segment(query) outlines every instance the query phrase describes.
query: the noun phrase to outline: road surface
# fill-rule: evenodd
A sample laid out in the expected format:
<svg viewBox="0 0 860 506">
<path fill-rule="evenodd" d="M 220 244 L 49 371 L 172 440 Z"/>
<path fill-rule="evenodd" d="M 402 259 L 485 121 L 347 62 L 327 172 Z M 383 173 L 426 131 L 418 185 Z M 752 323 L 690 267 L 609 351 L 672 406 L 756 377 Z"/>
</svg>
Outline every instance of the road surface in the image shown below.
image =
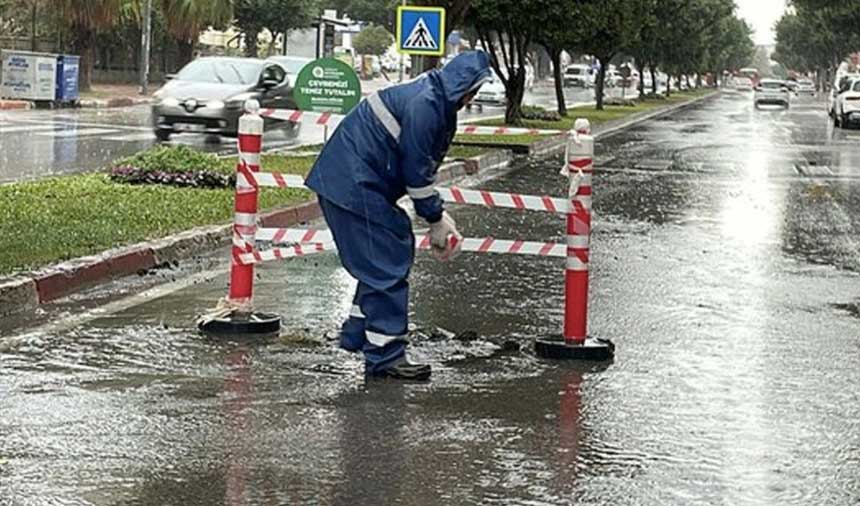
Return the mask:
<svg viewBox="0 0 860 506">
<path fill-rule="evenodd" d="M 270 341 L 219 341 L 198 336 L 190 320 L 225 294 L 226 275 L 213 270 L 210 279 L 75 326 L 0 341 L 0 503 L 18 506 L 42 504 L 142 505 L 375 504 L 434 505 L 846 505 L 860 502 L 860 346 L 858 237 L 860 209 L 860 134 L 832 130 L 819 102 L 796 102 L 790 110 L 753 110 L 750 96 L 729 93 L 598 142 L 590 311 L 590 333 L 616 342 L 617 360 L 603 368 L 539 361 L 531 352 L 533 338 L 558 334 L 561 323 L 563 261 L 526 257 L 464 255 L 456 263 L 440 264 L 421 254 L 411 279 L 413 322 L 421 328 L 477 332 L 478 341 L 417 337 L 411 351 L 434 366 L 434 380 L 426 385 L 364 380 L 360 358 L 338 350 L 325 337 L 348 312 L 353 282 L 329 255 L 261 267 L 256 295 L 259 307 L 284 315 L 284 336 Z M 553 215 L 459 207 L 452 212 L 466 235 L 562 241 L 563 220 Z M 487 189 L 563 195 L 557 160 L 521 163 L 512 171 L 479 186 Z M 522 345 L 522 352 L 501 350 L 506 340 Z"/>
</svg>

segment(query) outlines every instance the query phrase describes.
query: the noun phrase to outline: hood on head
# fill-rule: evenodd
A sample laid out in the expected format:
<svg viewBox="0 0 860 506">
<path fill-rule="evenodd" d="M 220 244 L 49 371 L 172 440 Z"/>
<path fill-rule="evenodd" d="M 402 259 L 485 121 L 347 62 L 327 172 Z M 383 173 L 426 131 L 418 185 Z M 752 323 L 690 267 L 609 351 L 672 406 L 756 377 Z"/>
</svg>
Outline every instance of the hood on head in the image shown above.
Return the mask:
<svg viewBox="0 0 860 506">
<path fill-rule="evenodd" d="M 456 108 L 463 97 L 491 76 L 489 56 L 483 51 L 469 51 L 460 54 L 454 58 L 440 71 L 440 75 L 446 101 L 450 107 Z"/>
</svg>

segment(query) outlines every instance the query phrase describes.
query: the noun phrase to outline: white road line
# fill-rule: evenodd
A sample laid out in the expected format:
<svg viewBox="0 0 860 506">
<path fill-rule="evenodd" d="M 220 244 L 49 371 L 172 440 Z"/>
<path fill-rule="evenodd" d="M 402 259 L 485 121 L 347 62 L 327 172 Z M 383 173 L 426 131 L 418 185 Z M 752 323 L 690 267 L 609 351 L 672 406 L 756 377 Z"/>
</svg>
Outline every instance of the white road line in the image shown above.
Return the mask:
<svg viewBox="0 0 860 506">
<path fill-rule="evenodd" d="M 0 134 L 11 133 L 30 132 L 50 130 L 53 130 L 58 127 L 52 125 L 17 125 L 19 126 L 4 127 L 0 127 Z"/>
<path fill-rule="evenodd" d="M 85 127 L 100 128 L 112 128 L 117 130 L 134 131 L 140 132 L 145 131 L 152 131 L 151 127 L 120 124 L 112 124 L 100 122 L 83 122 L 66 119 L 38 120 L 34 119 L 16 118 L 16 122 L 38 125 L 51 125 L 55 127 L 62 126 L 73 128 L 81 128 Z"/>
<path fill-rule="evenodd" d="M 70 129 L 36 134 L 40 136 L 60 138 L 81 137 L 86 136 L 99 135 L 111 133 L 112 134 L 118 131 L 114 129 L 92 128 L 87 129 Z"/>
<path fill-rule="evenodd" d="M 131 142 L 153 140 L 156 138 L 155 134 L 151 132 L 140 132 L 117 136 L 111 136 L 103 137 L 102 140 L 121 142 Z"/>
</svg>

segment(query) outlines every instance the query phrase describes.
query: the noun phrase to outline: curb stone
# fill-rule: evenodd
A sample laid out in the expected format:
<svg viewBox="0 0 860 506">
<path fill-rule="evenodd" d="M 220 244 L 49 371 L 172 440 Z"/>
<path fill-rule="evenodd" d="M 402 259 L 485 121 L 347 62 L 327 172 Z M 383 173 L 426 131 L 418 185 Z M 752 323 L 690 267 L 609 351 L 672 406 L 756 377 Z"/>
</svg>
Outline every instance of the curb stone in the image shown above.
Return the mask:
<svg viewBox="0 0 860 506">
<path fill-rule="evenodd" d="M 29 101 L 13 100 L 0 100 L 0 110 L 28 110 L 33 108 L 33 104 Z"/>
<path fill-rule="evenodd" d="M 0 279 L 0 317 L 6 316 L 19 311 L 35 309 L 39 304 L 39 298 L 35 282 L 32 278 L 22 277 L 12 277 L 10 278 Z"/>
<path fill-rule="evenodd" d="M 104 108 L 125 107 L 139 105 L 143 105 L 152 103 L 152 99 L 148 98 L 118 97 L 104 100 L 92 99 L 85 99 L 78 102 L 80 108 Z"/>
</svg>

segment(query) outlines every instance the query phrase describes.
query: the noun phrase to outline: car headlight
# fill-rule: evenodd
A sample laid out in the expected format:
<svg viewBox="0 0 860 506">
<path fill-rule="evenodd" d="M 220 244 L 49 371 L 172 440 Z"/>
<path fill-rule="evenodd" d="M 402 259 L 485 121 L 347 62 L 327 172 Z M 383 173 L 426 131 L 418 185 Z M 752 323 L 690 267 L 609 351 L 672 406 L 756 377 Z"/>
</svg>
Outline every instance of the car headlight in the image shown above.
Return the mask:
<svg viewBox="0 0 860 506">
<path fill-rule="evenodd" d="M 177 99 L 173 97 L 167 97 L 167 98 L 162 99 L 161 104 L 169 107 L 177 107 L 180 105 L 180 101 Z"/>
<path fill-rule="evenodd" d="M 225 108 L 225 102 L 220 100 L 211 100 L 206 103 L 205 108 L 210 109 L 221 109 Z"/>
</svg>

